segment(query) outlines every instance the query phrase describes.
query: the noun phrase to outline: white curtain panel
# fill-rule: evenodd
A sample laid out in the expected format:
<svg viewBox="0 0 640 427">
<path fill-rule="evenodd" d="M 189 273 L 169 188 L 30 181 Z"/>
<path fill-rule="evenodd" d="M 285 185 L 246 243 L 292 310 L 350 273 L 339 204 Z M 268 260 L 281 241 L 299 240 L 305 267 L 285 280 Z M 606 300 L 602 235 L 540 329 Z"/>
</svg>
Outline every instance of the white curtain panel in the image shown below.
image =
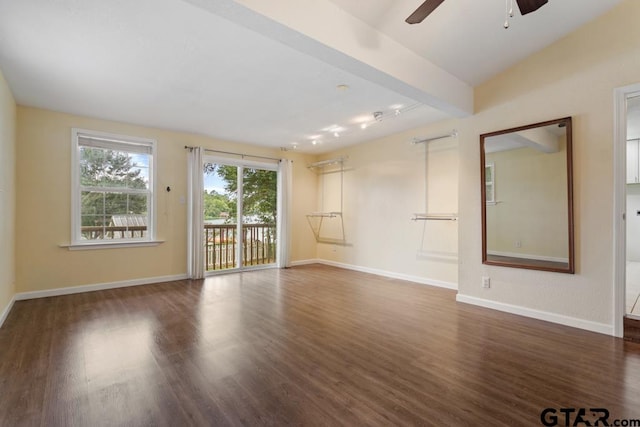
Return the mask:
<svg viewBox="0 0 640 427">
<path fill-rule="evenodd" d="M 281 159 L 279 163 L 278 174 L 277 202 L 278 204 L 277 229 L 277 266 L 280 268 L 290 267 L 291 226 L 292 210 L 292 199 L 291 201 L 292 187 L 293 161 L 286 159 Z"/>
<path fill-rule="evenodd" d="M 204 180 L 203 171 L 203 149 L 200 147 L 195 147 L 189 150 L 188 159 L 188 255 L 187 274 L 190 279 L 202 279 L 204 276 L 204 233 L 203 226 L 204 222 L 203 201 Z"/>
</svg>

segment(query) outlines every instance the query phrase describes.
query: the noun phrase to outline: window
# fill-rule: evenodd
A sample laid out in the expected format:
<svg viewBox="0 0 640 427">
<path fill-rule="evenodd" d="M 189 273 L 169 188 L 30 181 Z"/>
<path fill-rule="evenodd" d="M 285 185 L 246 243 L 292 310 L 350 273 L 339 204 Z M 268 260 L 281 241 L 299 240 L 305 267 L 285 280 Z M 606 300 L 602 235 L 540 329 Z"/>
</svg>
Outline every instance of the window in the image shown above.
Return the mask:
<svg viewBox="0 0 640 427">
<path fill-rule="evenodd" d="M 485 165 L 485 199 L 487 204 L 496 204 L 495 193 L 495 186 L 494 163 L 489 163 Z"/>
<path fill-rule="evenodd" d="M 120 243 L 151 242 L 154 238 L 154 188 L 153 184 L 154 170 L 155 141 L 151 140 L 76 129 L 73 129 L 73 149 L 72 230 L 72 245 L 83 245 Z"/>
</svg>

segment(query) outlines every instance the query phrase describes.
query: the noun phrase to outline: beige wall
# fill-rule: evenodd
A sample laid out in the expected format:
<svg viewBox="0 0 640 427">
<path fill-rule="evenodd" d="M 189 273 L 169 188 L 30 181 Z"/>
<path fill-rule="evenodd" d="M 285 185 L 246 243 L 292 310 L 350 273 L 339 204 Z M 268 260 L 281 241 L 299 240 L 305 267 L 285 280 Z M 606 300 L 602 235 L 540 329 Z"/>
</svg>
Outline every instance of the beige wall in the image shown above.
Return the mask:
<svg viewBox="0 0 640 427">
<path fill-rule="evenodd" d="M 294 259 L 320 258 L 348 264 L 446 282 L 459 282 L 459 294 L 609 325 L 613 323 L 612 195 L 613 181 L 613 88 L 640 81 L 640 30 L 635 21 L 640 14 L 640 1 L 627 0 L 601 17 L 475 89 L 476 114 L 469 118 L 444 122 L 363 144 L 324 156 L 348 155 L 344 213 L 348 246 L 316 245 L 303 214 L 318 208 L 316 175 L 301 166 L 313 159 L 296 156 L 294 187 Z M 24 291 L 185 273 L 185 207 L 177 201 L 186 192 L 184 143 L 274 155 L 273 151 L 220 142 L 207 138 L 26 108 L 18 108 L 17 179 L 17 291 Z M 480 171 L 479 134 L 566 116 L 573 116 L 576 255 L 576 275 L 571 275 L 482 265 L 481 260 Z M 159 247 L 70 252 L 57 246 L 69 241 L 70 128 L 74 126 L 158 139 L 159 143 L 159 189 L 171 184 L 175 191 L 158 194 L 159 222 L 158 235 L 168 241 Z M 460 222 L 430 226 L 427 251 L 459 251 L 459 265 L 419 256 L 423 225 L 409 221 L 410 214 L 424 210 L 423 147 L 408 144 L 411 137 L 436 135 L 458 128 L 457 148 L 440 151 L 429 172 L 429 211 L 459 211 Z M 481 276 L 491 276 L 491 289 L 481 289 Z"/>
<path fill-rule="evenodd" d="M 539 259 L 553 258 L 559 262 L 568 262 L 568 213 L 566 172 L 567 168 L 565 144 L 563 140 L 560 151 L 548 153 L 529 147 L 488 153 L 485 158 L 487 163 L 493 163 L 495 176 L 495 193 L 498 203 L 486 205 L 487 231 L 487 251 L 494 254 Z"/>
<path fill-rule="evenodd" d="M 640 1 L 627 0 L 597 20 L 584 26 L 560 41 L 533 55 L 476 89 L 476 115 L 460 122 L 460 249 L 459 290 L 461 294 L 595 322 L 602 325 L 613 325 L 613 133 L 613 89 L 640 81 L 640 28 L 636 22 L 640 12 Z M 480 201 L 479 134 L 566 116 L 573 116 L 576 275 L 552 273 L 487 266 L 481 264 Z M 491 289 L 481 289 L 482 275 L 491 276 Z"/>
<path fill-rule="evenodd" d="M 447 281 L 457 281 L 460 295 L 576 319 L 595 325 L 596 329 L 605 330 L 613 325 L 613 89 L 640 81 L 640 30 L 635 21 L 640 14 L 640 1 L 627 0 L 608 13 L 476 88 L 476 114 L 472 117 L 437 124 L 350 148 L 330 155 L 347 154 L 353 171 L 346 174 L 345 208 L 347 237 L 353 246 L 341 247 L 319 245 L 318 256 L 323 259 Z M 483 265 L 481 261 L 481 215 L 479 134 L 558 118 L 573 116 L 575 237 L 576 274 L 572 275 Z M 441 202 L 442 210 L 459 210 L 459 230 L 451 230 L 451 235 L 459 234 L 458 245 L 451 245 L 446 236 L 434 240 L 435 245 L 459 250 L 458 275 L 450 271 L 444 263 L 422 262 L 415 257 L 420 228 L 407 220 L 409 214 L 421 208 L 420 159 L 406 141 L 416 135 L 437 136 L 454 128 L 458 129 L 459 175 L 430 180 L 459 202 Z M 481 276 L 491 277 L 491 289 L 481 288 Z"/>
<path fill-rule="evenodd" d="M 428 165 L 424 165 L 426 144 L 412 145 L 413 137 L 426 137 L 451 133 L 453 122 L 442 122 L 435 126 L 417 129 L 351 147 L 322 156 L 323 159 L 346 156 L 344 180 L 344 222 L 347 246 L 318 244 L 318 257 L 325 260 L 391 273 L 422 281 L 453 285 L 457 284 L 457 259 L 442 259 L 443 252 L 457 257 L 457 221 L 443 221 L 415 222 L 410 220 L 414 213 L 424 213 L 428 203 L 428 213 L 457 213 L 458 142 L 454 137 L 429 143 Z M 339 181 L 333 173 L 325 179 L 325 211 L 338 207 Z M 428 187 L 425 181 L 425 171 L 428 171 Z M 320 193 L 323 183 L 319 183 Z"/>
<path fill-rule="evenodd" d="M 16 120 L 16 105 L 10 89 L 1 72 L 0 73 L 0 317 L 15 294 L 15 235 L 14 231 L 15 209 L 15 174 Z"/>
<path fill-rule="evenodd" d="M 179 275 L 186 274 L 186 204 L 180 202 L 180 198 L 186 198 L 187 180 L 187 163 L 184 145 L 197 145 L 209 148 L 275 157 L 285 156 L 294 159 L 294 210 L 292 260 L 315 258 L 315 243 L 304 219 L 305 207 L 315 201 L 315 175 L 305 167 L 311 159 L 296 153 L 219 141 L 206 137 L 137 126 L 31 108 L 19 107 L 17 123 L 18 146 L 17 153 L 17 209 L 16 280 L 18 292 L 35 291 L 82 285 Z M 154 139 L 158 141 L 157 156 L 157 236 L 166 243 L 153 247 L 72 251 L 58 246 L 70 242 L 71 130 L 74 127 Z M 163 191 L 167 186 L 171 186 L 172 192 Z"/>
</svg>

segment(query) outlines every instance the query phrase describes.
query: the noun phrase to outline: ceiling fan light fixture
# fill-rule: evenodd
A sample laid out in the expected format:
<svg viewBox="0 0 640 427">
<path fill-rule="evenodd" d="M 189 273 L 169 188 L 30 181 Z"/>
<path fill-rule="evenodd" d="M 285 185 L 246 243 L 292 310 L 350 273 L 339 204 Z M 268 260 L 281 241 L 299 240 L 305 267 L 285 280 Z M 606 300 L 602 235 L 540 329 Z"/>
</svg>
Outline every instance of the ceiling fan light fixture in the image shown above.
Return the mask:
<svg viewBox="0 0 640 427">
<path fill-rule="evenodd" d="M 426 0 L 404 21 L 410 24 L 416 24 L 421 22 L 437 8 L 444 0 Z"/>
<path fill-rule="evenodd" d="M 444 0 L 426 0 L 404 21 L 410 24 L 416 24 L 421 22 L 435 10 Z M 548 0 L 515 0 L 521 13 L 522 16 L 537 10 L 544 5 L 548 3 Z M 504 29 L 509 28 L 509 24 L 508 20 L 514 16 L 513 0 L 506 0 L 506 17 L 504 25 Z"/>
<path fill-rule="evenodd" d="M 513 17 L 514 16 L 513 9 L 513 0 L 505 0 L 505 21 L 503 25 L 504 28 L 507 29 L 509 28 L 509 19 Z"/>
<path fill-rule="evenodd" d="M 548 0 L 516 0 L 521 13 L 523 16 L 537 10 L 541 7 L 548 3 Z"/>
</svg>

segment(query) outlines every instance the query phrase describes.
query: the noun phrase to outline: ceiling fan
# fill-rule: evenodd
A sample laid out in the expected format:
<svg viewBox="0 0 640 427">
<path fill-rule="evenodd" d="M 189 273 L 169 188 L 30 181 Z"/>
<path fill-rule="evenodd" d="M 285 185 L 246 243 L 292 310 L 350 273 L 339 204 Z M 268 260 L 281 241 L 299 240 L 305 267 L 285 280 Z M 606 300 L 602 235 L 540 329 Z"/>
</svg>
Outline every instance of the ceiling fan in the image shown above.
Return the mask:
<svg viewBox="0 0 640 427">
<path fill-rule="evenodd" d="M 439 6 L 445 0 L 425 0 L 405 21 L 410 24 L 416 24 L 421 22 Z M 516 0 L 522 16 L 535 11 L 548 2 L 548 0 Z"/>
</svg>

